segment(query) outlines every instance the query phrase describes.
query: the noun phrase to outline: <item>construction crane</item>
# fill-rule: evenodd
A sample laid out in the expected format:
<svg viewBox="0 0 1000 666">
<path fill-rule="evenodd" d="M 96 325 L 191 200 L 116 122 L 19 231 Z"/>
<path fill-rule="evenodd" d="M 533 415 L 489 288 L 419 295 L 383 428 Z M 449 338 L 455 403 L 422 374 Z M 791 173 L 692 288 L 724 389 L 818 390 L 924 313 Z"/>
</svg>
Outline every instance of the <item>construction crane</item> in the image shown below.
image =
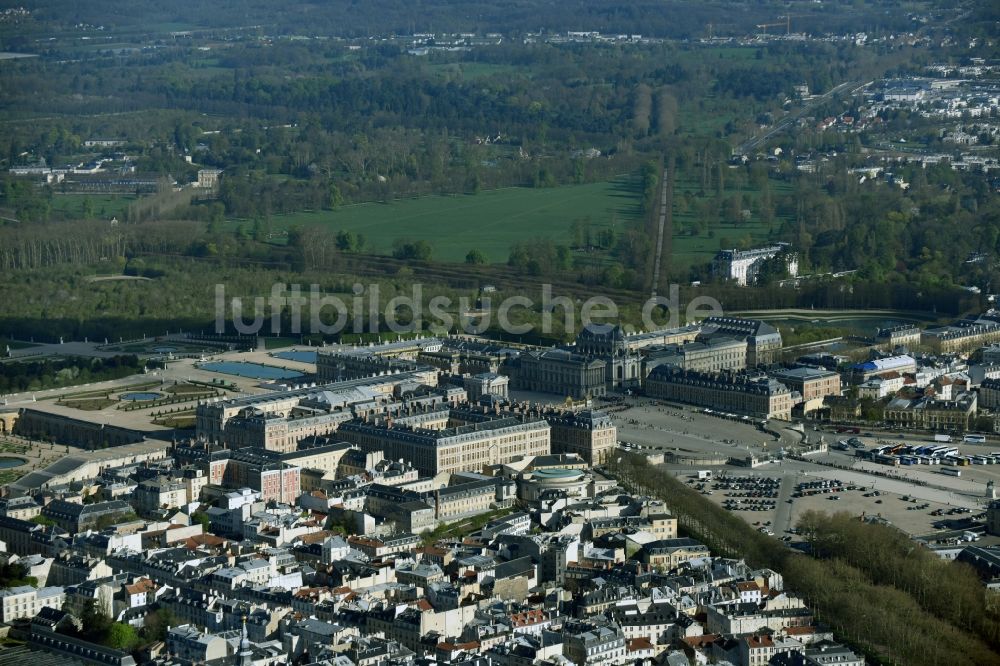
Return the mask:
<svg viewBox="0 0 1000 666">
<path fill-rule="evenodd" d="M 784 16 L 778 16 L 779 20 L 782 18 L 786 20 L 772 23 L 758 24 L 756 27 L 764 30 L 763 35 L 767 37 L 767 28 L 778 26 L 786 26 L 786 35 L 791 35 L 790 26 L 790 21 L 793 15 L 786 15 Z"/>
<path fill-rule="evenodd" d="M 773 23 L 757 24 L 756 27 L 763 30 L 763 36 L 767 38 L 767 28 L 772 27 L 786 25 L 786 22 L 777 22 Z"/>
</svg>

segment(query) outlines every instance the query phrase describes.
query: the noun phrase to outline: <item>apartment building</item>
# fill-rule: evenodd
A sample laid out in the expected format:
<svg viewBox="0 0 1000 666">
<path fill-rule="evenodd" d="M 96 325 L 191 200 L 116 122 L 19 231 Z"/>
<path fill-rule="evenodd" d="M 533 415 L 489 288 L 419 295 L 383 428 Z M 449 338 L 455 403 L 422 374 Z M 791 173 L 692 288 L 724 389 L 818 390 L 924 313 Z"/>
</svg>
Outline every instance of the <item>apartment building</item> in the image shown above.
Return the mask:
<svg viewBox="0 0 1000 666">
<path fill-rule="evenodd" d="M 596 665 L 624 664 L 626 660 L 625 636 L 620 627 L 614 624 L 595 624 L 587 622 L 568 622 L 563 626 L 564 655 L 575 664 Z"/>
<path fill-rule="evenodd" d="M 63 529 L 73 533 L 116 523 L 129 516 L 134 517 L 132 507 L 124 501 L 115 500 L 84 505 L 57 499 L 51 501 L 42 510 L 41 514 L 52 520 Z"/>
<path fill-rule="evenodd" d="M 981 383 L 979 389 L 978 404 L 980 408 L 991 410 L 997 410 L 1000 406 L 1000 379 L 987 379 Z"/>
<path fill-rule="evenodd" d="M 781 257 L 789 275 L 794 276 L 798 275 L 798 258 L 796 253 L 788 251 L 788 244 L 779 243 L 773 246 L 741 250 L 735 249 L 723 250 L 718 253 L 713 261 L 713 271 L 715 275 L 721 278 L 733 281 L 741 286 L 747 286 L 756 283 L 761 271 L 768 260 Z"/>
<path fill-rule="evenodd" d="M 921 335 L 921 343 L 940 353 L 956 353 L 970 351 L 980 346 L 993 343 L 1000 342 L 1000 324 L 993 320 L 979 319 L 969 319 L 956 322 L 949 326 L 924 330 Z"/>
<path fill-rule="evenodd" d="M 412 363 L 407 367 L 396 362 L 414 361 L 422 352 L 436 352 L 442 349 L 444 341 L 438 338 L 416 338 L 348 348 L 344 347 L 317 350 L 317 377 L 320 382 L 338 382 L 351 379 L 369 377 L 382 370 L 401 369 L 412 369 Z"/>
<path fill-rule="evenodd" d="M 162 509 L 178 508 L 188 503 L 188 488 L 182 481 L 162 476 L 140 482 L 131 498 L 133 505 L 139 513 L 147 513 Z"/>
<path fill-rule="evenodd" d="M 227 451 L 225 456 L 219 456 L 208 463 L 208 475 L 212 483 L 228 488 L 249 488 L 260 492 L 262 501 L 294 502 L 301 491 L 301 467 L 291 462 L 285 461 L 282 455 L 254 448 L 245 448 L 234 451 Z"/>
<path fill-rule="evenodd" d="M 482 471 L 485 467 L 508 463 L 521 456 L 548 455 L 551 451 L 551 428 L 545 419 L 524 415 L 516 415 L 498 419 L 436 430 L 397 424 L 391 419 L 378 422 L 349 422 L 340 427 L 338 436 L 366 451 L 383 451 L 386 457 L 392 459 L 404 459 L 412 463 L 422 475 L 433 476 L 443 472 Z"/>
<path fill-rule="evenodd" d="M 476 405 L 469 405 L 451 410 L 449 423 L 454 426 L 485 422 L 509 415 L 520 415 L 544 419 L 550 426 L 550 432 L 552 454 L 576 454 L 591 464 L 597 464 L 607 460 L 617 443 L 617 429 L 609 415 L 604 411 L 588 409 L 582 410 L 545 408 L 516 403 L 496 407 L 492 409 Z"/>
<path fill-rule="evenodd" d="M 268 415 L 288 419 L 327 414 L 347 410 L 362 416 L 370 410 L 378 409 L 390 402 L 397 387 L 404 384 L 424 384 L 435 387 L 437 380 L 436 372 L 405 371 L 393 375 L 347 380 L 318 386 L 225 399 L 209 399 L 199 404 L 196 409 L 196 434 L 199 439 L 215 443 L 224 443 L 226 438 L 226 426 L 229 420 L 241 416 L 246 417 Z"/>
<path fill-rule="evenodd" d="M 648 396 L 761 418 L 790 419 L 793 406 L 801 400 L 800 396 L 776 380 L 763 376 L 729 372 L 713 374 L 707 373 L 688 372 L 668 366 L 661 366 L 654 369 L 646 381 L 645 392 Z"/>
<path fill-rule="evenodd" d="M 975 393 L 965 392 L 950 400 L 939 400 L 932 396 L 924 396 L 912 398 L 902 396 L 892 399 L 885 409 L 885 422 L 894 427 L 948 432 L 969 430 L 971 420 L 977 415 L 978 401 Z"/>
<path fill-rule="evenodd" d="M 646 373 L 658 365 L 671 365 L 681 369 L 702 372 L 715 372 L 725 370 L 742 370 L 746 368 L 748 344 L 745 339 L 741 339 L 719 336 L 679 344 L 659 346 L 647 348 L 645 362 Z"/>
<path fill-rule="evenodd" d="M 913 325 L 904 324 L 896 326 L 883 328 L 878 329 L 873 340 L 875 345 L 881 347 L 891 350 L 893 348 L 902 346 L 906 347 L 920 344 L 921 338 L 921 332 L 919 328 Z"/>
<path fill-rule="evenodd" d="M 61 609 L 65 601 L 65 591 L 63 587 L 49 587 L 37 588 L 30 586 L 19 586 L 0 590 L 0 621 L 5 623 L 20 618 L 32 618 L 43 608 L 50 608 Z"/>
<path fill-rule="evenodd" d="M 669 571 L 677 567 L 682 563 L 692 559 L 710 556 L 706 546 L 692 539 L 683 537 L 663 539 L 648 543 L 643 546 L 640 556 L 641 561 L 653 566 Z"/>
<path fill-rule="evenodd" d="M 747 344 L 746 368 L 770 365 L 779 361 L 783 343 L 780 332 L 774 326 L 759 320 L 730 317 L 709 317 L 701 322 L 701 331 L 697 339 L 705 340 L 717 337 L 735 338 L 745 340 Z"/>
<path fill-rule="evenodd" d="M 607 363 L 601 359 L 576 353 L 563 349 L 528 352 L 519 356 L 506 366 L 511 374 L 513 388 L 568 396 L 574 399 L 583 399 L 601 396 L 606 393 L 606 381 Z"/>
<path fill-rule="evenodd" d="M 770 376 L 793 391 L 798 392 L 801 396 L 803 411 L 807 413 L 823 407 L 824 399 L 828 396 L 839 396 L 841 392 L 841 377 L 839 373 L 824 369 L 807 367 L 801 367 L 770 372 Z"/>
<path fill-rule="evenodd" d="M 23 520 L 30 520 L 41 513 L 42 506 L 31 497 L 26 495 L 25 496 L 15 497 L 0 498 L 0 516 Z"/>
</svg>

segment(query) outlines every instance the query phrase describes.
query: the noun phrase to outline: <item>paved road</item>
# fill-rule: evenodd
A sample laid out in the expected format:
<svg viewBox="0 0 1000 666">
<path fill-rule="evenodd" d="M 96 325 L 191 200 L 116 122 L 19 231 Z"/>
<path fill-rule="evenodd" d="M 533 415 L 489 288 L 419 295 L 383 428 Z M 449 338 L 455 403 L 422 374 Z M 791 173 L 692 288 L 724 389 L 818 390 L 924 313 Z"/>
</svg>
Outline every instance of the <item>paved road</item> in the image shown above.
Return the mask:
<svg viewBox="0 0 1000 666">
<path fill-rule="evenodd" d="M 781 484 L 773 521 L 773 530 L 776 536 L 784 534 L 791 526 L 791 510 L 792 506 L 789 502 L 793 488 L 795 484 L 795 475 L 783 474 L 781 478 Z"/>
<path fill-rule="evenodd" d="M 985 499 L 973 498 L 965 494 L 940 488 L 916 485 L 904 479 L 894 479 L 872 476 L 861 471 L 833 469 L 810 472 L 810 476 L 832 479 L 839 479 L 845 482 L 868 488 L 904 495 L 927 501 L 973 509 L 978 507 Z"/>
<path fill-rule="evenodd" d="M 854 86 L 850 93 L 857 92 L 871 83 L 859 85 L 857 81 L 847 81 L 836 86 L 827 92 L 808 101 L 800 108 L 790 113 L 780 120 L 769 130 L 762 135 L 751 137 L 733 150 L 734 155 L 746 155 L 754 150 L 773 136 L 788 129 L 791 125 L 818 105 L 836 94 Z"/>
<path fill-rule="evenodd" d="M 661 170 L 661 185 L 655 260 L 652 281 L 651 298 L 656 298 L 658 290 L 665 232 L 665 228 L 668 235 L 672 234 L 672 225 L 667 222 L 671 220 L 672 193 L 673 179 L 673 159 L 670 157 L 670 166 Z"/>
</svg>

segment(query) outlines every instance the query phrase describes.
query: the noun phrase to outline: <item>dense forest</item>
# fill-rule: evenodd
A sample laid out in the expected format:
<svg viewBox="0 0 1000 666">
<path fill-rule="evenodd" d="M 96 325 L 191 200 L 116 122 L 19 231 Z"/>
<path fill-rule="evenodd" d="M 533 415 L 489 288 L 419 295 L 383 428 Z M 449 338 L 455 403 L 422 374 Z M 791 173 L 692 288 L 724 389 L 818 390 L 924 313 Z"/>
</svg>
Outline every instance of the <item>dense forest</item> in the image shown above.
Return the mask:
<svg viewBox="0 0 1000 666">
<path fill-rule="evenodd" d="M 83 383 L 101 381 L 129 376 L 143 370 L 143 364 L 135 355 L 124 355 L 100 359 L 80 358 L 49 359 L 16 363 L 0 364 L 0 393 L 19 393 L 28 390 L 39 390 Z"/>
<path fill-rule="evenodd" d="M 629 303 L 649 289 L 655 253 L 655 195 L 666 185 L 672 193 L 671 248 L 660 279 L 723 298 L 724 307 L 904 307 L 952 314 L 984 305 L 968 285 L 989 293 L 1000 281 L 992 256 L 1000 250 L 1000 205 L 988 174 L 901 163 L 893 174 L 907 189 L 856 177 L 886 136 L 907 136 L 920 150 L 946 151 L 935 123 L 916 114 L 882 113 L 877 132 L 816 129 L 816 118 L 862 115 L 866 99 L 847 92 L 800 101 L 800 87 L 816 93 L 881 77 L 914 75 L 933 61 L 963 62 L 984 47 L 948 46 L 941 34 L 971 36 L 994 19 L 993 10 L 973 4 L 871 1 L 804 6 L 785 27 L 815 34 L 868 33 L 883 40 L 873 46 L 842 38 L 703 42 L 705 36 L 747 35 L 787 10 L 773 2 L 726 3 L 724 23 L 716 5 L 682 2 L 553 3 L 524 0 L 505 4 L 433 2 L 289 3 L 285 12 L 257 2 L 186 6 L 141 2 L 94 6 L 39 1 L 0 19 L 2 46 L 39 56 L 5 61 L 0 69 L 0 165 L 20 168 L 106 163 L 132 186 L 107 185 L 107 177 L 74 176 L 50 181 L 0 174 L 0 267 L 10 300 L 3 329 L 42 334 L 47 317 L 68 335 L 144 329 L 149 322 L 202 326 L 211 320 L 209 287 L 220 271 L 257 273 L 239 282 L 247 295 L 263 292 L 276 275 L 289 282 L 315 274 L 334 285 L 360 275 L 402 283 L 414 274 L 445 289 L 493 284 L 516 292 L 549 281 L 578 294 L 599 289 Z M 510 188 L 544 190 L 614 181 L 622 217 L 609 223 L 584 210 L 569 212 L 563 235 L 528 227 L 499 251 L 468 244 L 461 271 L 444 266 L 432 226 L 387 238 L 338 224 L 338 210 L 432 195 L 473 197 Z M 767 271 L 758 289 L 740 290 L 716 282 L 708 261 L 716 250 L 787 241 L 798 252 L 802 273 L 848 275 L 778 290 L 783 270 Z M 547 38 L 572 29 L 653 36 L 651 41 L 558 42 Z M 782 117 L 801 121 L 746 157 L 733 154 L 742 143 Z M 223 170 L 218 189 L 206 195 L 187 187 L 205 167 Z M 86 280 L 95 273 L 146 278 L 150 281 L 107 285 Z M 301 214 L 322 214 L 323 224 L 302 222 Z"/>
<path fill-rule="evenodd" d="M 712 34 L 735 34 L 772 18 L 786 8 L 786 2 L 698 2 L 690 0 L 618 0 L 614 2 L 526 0 L 512 0 L 501 5 L 483 1 L 424 0 L 418 4 L 404 0 L 368 0 L 364 2 L 288 2 L 277 11 L 274 3 L 257 0 L 223 0 L 213 3 L 172 3 L 118 0 L 96 4 L 48 0 L 21 3 L 35 10 L 31 18 L 19 22 L 23 40 L 38 30 L 67 29 L 80 24 L 105 27 L 122 33 L 140 35 L 155 34 L 157 28 L 212 31 L 251 26 L 271 35 L 302 34 L 360 37 L 391 34 L 493 32 L 521 34 L 543 31 L 595 31 L 652 35 L 682 40 L 704 36 L 712 23 Z M 853 29 L 872 32 L 905 30 L 913 24 L 904 10 L 917 4 L 899 0 L 833 0 L 818 5 L 796 3 L 796 29 L 823 34 Z M 11 35 L 7 48 L 17 47 L 21 42 Z"/>
</svg>

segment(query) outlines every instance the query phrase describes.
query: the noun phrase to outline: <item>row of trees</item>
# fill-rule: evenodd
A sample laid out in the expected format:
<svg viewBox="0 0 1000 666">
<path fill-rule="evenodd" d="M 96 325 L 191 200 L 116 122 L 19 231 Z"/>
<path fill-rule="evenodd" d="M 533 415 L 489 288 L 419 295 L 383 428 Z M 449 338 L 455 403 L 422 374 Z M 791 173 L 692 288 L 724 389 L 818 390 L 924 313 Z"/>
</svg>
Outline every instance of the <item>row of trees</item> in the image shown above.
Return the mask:
<svg viewBox="0 0 1000 666">
<path fill-rule="evenodd" d="M 28 390 L 40 390 L 119 378 L 131 375 L 142 370 L 143 365 L 135 355 L 123 355 L 104 358 L 91 358 L 74 357 L 33 361 L 29 360 L 17 363 L 0 364 L 0 394 L 22 392 Z"/>
<path fill-rule="evenodd" d="M 987 601 L 987 591 L 973 569 L 967 565 L 943 560 L 930 550 L 917 544 L 904 533 L 892 527 L 865 523 L 845 513 L 830 514 L 808 510 L 801 517 L 798 525 L 814 556 L 824 560 L 841 560 L 863 572 L 869 580 L 895 588 L 913 598 L 922 608 L 960 628 L 967 628 L 994 646 L 1000 646 L 1000 609 Z"/>
<path fill-rule="evenodd" d="M 37 587 L 38 582 L 36 577 L 28 575 L 28 568 L 17 562 L 5 562 L 0 564 L 0 588 L 4 589 L 22 586 L 28 586 Z"/>
</svg>

